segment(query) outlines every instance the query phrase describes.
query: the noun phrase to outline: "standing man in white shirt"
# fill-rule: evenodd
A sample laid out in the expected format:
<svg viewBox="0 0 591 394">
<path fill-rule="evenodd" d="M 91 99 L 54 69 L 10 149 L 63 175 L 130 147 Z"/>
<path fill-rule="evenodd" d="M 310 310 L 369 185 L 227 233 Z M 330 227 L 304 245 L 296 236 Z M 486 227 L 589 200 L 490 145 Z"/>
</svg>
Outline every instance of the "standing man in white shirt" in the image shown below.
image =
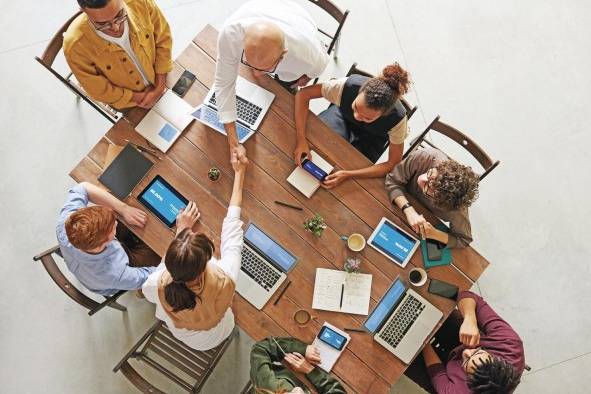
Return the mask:
<svg viewBox="0 0 591 394">
<path fill-rule="evenodd" d="M 247 161 L 245 148 L 239 144 L 235 126 L 236 116 L 236 81 L 240 63 L 249 67 L 256 78 L 273 73 L 284 85 L 294 87 L 303 86 L 323 72 L 330 58 L 318 36 L 317 27 L 311 16 L 299 5 L 287 0 L 252 0 L 240 7 L 225 23 L 218 38 L 218 53 L 214 88 L 220 121 L 225 125 L 231 152 L 235 151 L 241 161 Z"/>
</svg>

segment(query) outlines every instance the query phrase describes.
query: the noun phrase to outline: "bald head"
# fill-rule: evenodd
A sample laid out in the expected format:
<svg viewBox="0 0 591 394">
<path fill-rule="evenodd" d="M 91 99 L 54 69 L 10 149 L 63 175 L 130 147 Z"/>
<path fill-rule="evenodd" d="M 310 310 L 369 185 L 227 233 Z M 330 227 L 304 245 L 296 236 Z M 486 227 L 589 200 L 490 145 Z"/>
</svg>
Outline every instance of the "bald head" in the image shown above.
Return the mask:
<svg viewBox="0 0 591 394">
<path fill-rule="evenodd" d="M 258 69 L 271 71 L 285 53 L 284 34 L 278 26 L 270 22 L 257 22 L 247 27 L 243 41 L 245 58 L 248 64 Z"/>
</svg>

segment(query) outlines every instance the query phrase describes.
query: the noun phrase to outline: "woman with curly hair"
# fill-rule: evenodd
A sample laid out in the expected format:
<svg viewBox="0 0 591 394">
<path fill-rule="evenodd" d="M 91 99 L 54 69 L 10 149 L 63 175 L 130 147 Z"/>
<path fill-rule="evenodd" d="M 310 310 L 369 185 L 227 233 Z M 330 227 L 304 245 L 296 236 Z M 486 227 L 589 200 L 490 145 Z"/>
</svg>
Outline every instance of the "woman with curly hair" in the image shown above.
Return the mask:
<svg viewBox="0 0 591 394">
<path fill-rule="evenodd" d="M 319 114 L 319 118 L 338 134 L 349 142 L 372 162 L 376 162 L 388 143 L 389 149 L 389 156 L 386 162 L 355 170 L 340 170 L 328 176 L 324 182 L 324 187 L 332 188 L 349 178 L 375 178 L 385 176 L 402 158 L 404 141 L 408 133 L 406 112 L 399 98 L 408 92 L 410 84 L 409 74 L 397 62 L 385 67 L 380 75 L 374 78 L 354 74 L 346 78 L 334 79 L 303 88 L 295 96 L 296 144 L 293 157 L 298 166 L 305 157 L 311 158 L 309 146 L 306 137 L 306 127 L 310 100 L 323 97 L 332 104 L 326 110 Z"/>
<path fill-rule="evenodd" d="M 468 211 L 468 207 L 477 199 L 479 178 L 470 168 L 448 158 L 440 151 L 430 148 L 414 150 L 408 157 L 396 166 L 392 172 L 387 175 L 385 185 L 391 202 L 401 209 L 414 231 L 429 239 L 435 240 L 451 248 L 468 246 L 472 240 L 471 229 Z M 449 233 L 437 229 L 427 221 L 422 215 L 418 214 L 405 195 L 410 194 L 441 219 L 450 223 L 450 229 Z"/>
</svg>

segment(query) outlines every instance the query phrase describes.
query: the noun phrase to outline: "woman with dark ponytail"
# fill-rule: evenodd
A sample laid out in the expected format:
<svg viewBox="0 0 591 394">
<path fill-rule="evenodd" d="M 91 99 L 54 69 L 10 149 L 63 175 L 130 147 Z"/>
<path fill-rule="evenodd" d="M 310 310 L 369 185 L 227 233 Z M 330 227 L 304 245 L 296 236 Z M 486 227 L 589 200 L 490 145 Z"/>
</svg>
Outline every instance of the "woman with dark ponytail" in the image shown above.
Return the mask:
<svg viewBox="0 0 591 394">
<path fill-rule="evenodd" d="M 383 177 L 401 161 L 405 139 L 408 133 L 406 111 L 399 99 L 409 90 L 410 80 L 409 74 L 397 63 L 385 67 L 379 76 L 372 78 L 354 74 L 346 78 L 335 79 L 300 89 L 295 98 L 296 145 L 294 153 L 296 164 L 300 165 L 303 157 L 310 157 L 310 151 L 306 136 L 306 126 L 310 99 L 323 97 L 332 104 L 319 115 L 320 119 L 337 133 L 348 141 L 359 151 L 374 163 L 378 160 L 388 143 L 389 149 L 388 161 L 361 169 L 349 170 L 341 170 L 329 175 L 323 185 L 329 188 L 334 187 L 349 178 L 372 178 Z"/>
<path fill-rule="evenodd" d="M 230 335 L 234 327 L 234 317 L 231 307 L 241 262 L 241 254 L 243 242 L 242 222 L 240 218 L 245 165 L 237 159 L 236 152 L 232 153 L 232 163 L 235 173 L 233 189 L 227 215 L 223 222 L 221 237 L 221 256 L 219 260 L 213 257 L 215 247 L 210 238 L 202 233 L 197 233 L 192 230 L 200 215 L 195 202 L 190 202 L 177 218 L 177 234 L 167 250 L 164 261 L 155 272 L 150 275 L 141 290 L 149 301 L 156 304 L 156 317 L 164 321 L 174 336 L 193 348 L 199 350 L 207 350 L 215 347 Z"/>
</svg>

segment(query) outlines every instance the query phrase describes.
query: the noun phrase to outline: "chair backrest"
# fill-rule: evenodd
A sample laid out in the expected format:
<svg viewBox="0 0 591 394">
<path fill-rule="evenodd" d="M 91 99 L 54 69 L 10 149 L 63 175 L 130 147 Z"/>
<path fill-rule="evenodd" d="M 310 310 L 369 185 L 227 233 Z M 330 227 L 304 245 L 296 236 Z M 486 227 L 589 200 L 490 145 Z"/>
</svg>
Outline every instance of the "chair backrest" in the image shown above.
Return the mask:
<svg viewBox="0 0 591 394">
<path fill-rule="evenodd" d="M 308 0 L 312 3 L 316 5 L 322 9 L 326 12 L 337 22 L 338 26 L 334 34 L 332 35 L 319 28 L 318 29 L 320 33 L 321 33 L 330 39 L 330 43 L 327 47 L 327 53 L 330 55 L 335 48 L 335 46 L 338 40 L 343 26 L 346 20 L 350 10 L 345 10 L 344 12 L 331 1 L 329 0 Z"/>
<path fill-rule="evenodd" d="M 499 160 L 494 160 L 475 142 L 469 137 L 455 128 L 440 121 L 440 117 L 438 115 L 427 127 L 424 132 L 419 135 L 412 143 L 408 150 L 404 153 L 403 158 L 405 158 L 415 149 L 424 142 L 437 149 L 441 150 L 432 143 L 424 139 L 428 132 L 432 130 L 437 132 L 447 137 L 457 143 L 474 157 L 482 167 L 484 170 L 479 179 L 482 180 L 495 168 L 500 164 Z"/>
<path fill-rule="evenodd" d="M 55 34 L 49 42 L 41 57 L 36 56 L 35 59 L 37 61 L 57 78 L 61 82 L 71 90 L 72 92 L 85 101 L 111 122 L 115 123 L 119 118 L 117 111 L 103 103 L 96 102 L 92 99 L 80 88 L 70 81 L 70 76 L 66 77 L 66 78 L 53 68 L 53 64 L 63 45 L 63 36 L 71 24 L 83 11 L 78 11 L 70 18 L 63 25 Z"/>
<path fill-rule="evenodd" d="M 372 78 L 375 76 L 367 72 L 358 68 L 357 67 L 357 63 L 353 63 L 346 75 L 347 77 L 353 74 L 356 74 Z M 401 97 L 400 100 L 406 111 L 407 119 L 410 119 L 416 111 L 418 107 L 417 106 L 411 107 L 410 103 L 403 97 Z"/>
<path fill-rule="evenodd" d="M 121 291 L 110 297 L 105 297 L 105 301 L 100 303 L 84 294 L 67 279 L 58 266 L 52 254 L 62 255 L 59 246 L 55 246 L 33 257 L 33 261 L 41 261 L 44 267 L 52 279 L 64 293 L 77 303 L 85 308 L 89 309 L 88 315 L 92 315 L 107 306 L 123 311 L 127 309 L 119 304 L 115 301 L 126 291 Z"/>
<path fill-rule="evenodd" d="M 163 393 L 140 375 L 129 362 L 130 357 L 141 361 L 152 368 L 158 371 L 166 377 L 187 391 L 193 393 L 199 393 L 205 383 L 236 333 L 236 329 L 227 339 L 215 348 L 205 351 L 200 351 L 193 349 L 174 337 L 163 321 L 157 321 L 114 368 L 114 372 L 120 370 L 133 385 L 144 393 Z"/>
</svg>

